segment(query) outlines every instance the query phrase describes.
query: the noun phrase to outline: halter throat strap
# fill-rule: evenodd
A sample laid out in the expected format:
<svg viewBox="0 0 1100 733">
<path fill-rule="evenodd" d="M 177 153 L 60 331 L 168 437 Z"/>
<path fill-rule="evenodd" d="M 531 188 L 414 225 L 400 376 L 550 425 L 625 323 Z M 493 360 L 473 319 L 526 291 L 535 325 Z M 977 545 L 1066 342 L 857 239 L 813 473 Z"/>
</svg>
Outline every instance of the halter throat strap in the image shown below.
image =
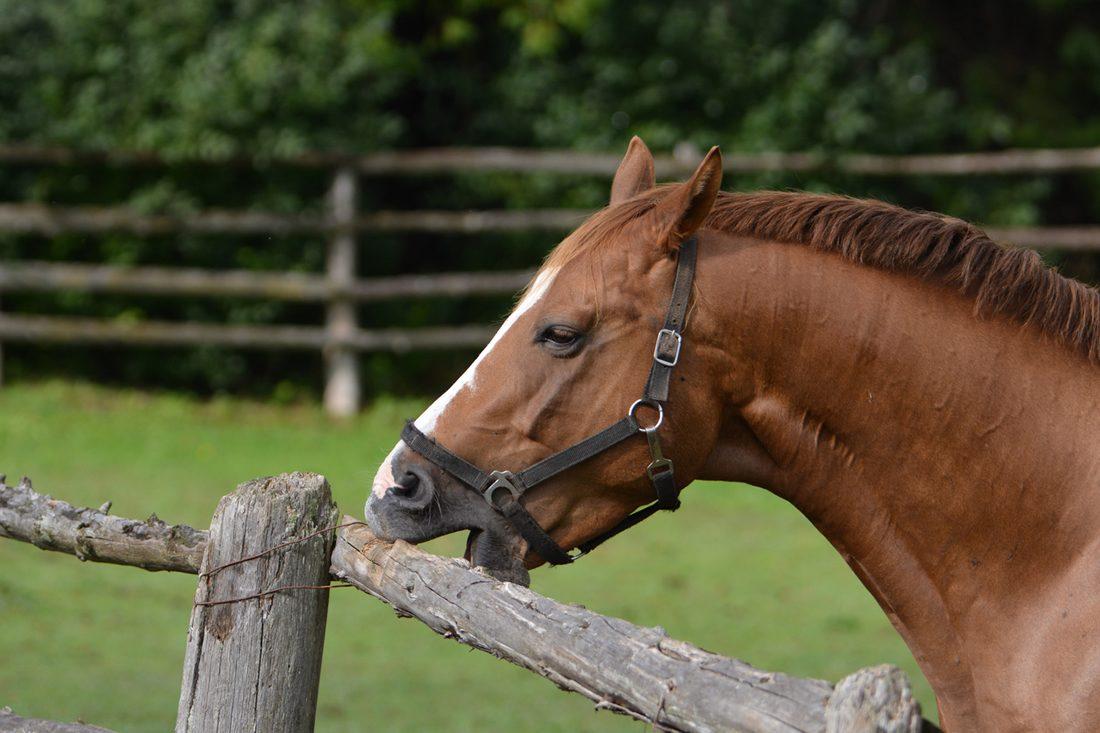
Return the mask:
<svg viewBox="0 0 1100 733">
<path fill-rule="evenodd" d="M 456 455 L 422 432 L 411 420 L 406 422 L 400 437 L 410 449 L 483 496 L 492 508 L 501 514 L 542 558 L 554 565 L 569 564 L 611 538 L 661 510 L 676 510 L 680 505 L 672 461 L 662 455 L 658 431 L 662 424 L 673 370 L 679 361 L 697 260 L 697 240 L 693 236 L 681 245 L 678 255 L 676 276 L 663 328 L 657 333 L 652 362 L 643 397 L 634 403 L 626 416 L 595 434 L 518 472 L 483 470 Z M 522 504 L 521 498 L 529 489 L 602 453 L 638 434 L 646 435 L 652 460 L 645 470 L 656 492 L 656 501 L 632 513 L 608 531 L 578 546 L 579 553 L 572 555 L 554 541 Z M 658 411 L 657 421 L 649 427 L 640 426 L 636 413 L 641 406 L 648 406 Z"/>
</svg>

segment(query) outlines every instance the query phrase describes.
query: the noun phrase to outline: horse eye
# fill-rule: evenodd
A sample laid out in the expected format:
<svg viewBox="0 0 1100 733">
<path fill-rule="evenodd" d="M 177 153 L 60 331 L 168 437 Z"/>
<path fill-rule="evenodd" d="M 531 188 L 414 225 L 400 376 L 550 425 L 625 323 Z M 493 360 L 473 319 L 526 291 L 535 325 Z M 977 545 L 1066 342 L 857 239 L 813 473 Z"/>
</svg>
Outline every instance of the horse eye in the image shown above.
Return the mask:
<svg viewBox="0 0 1100 733">
<path fill-rule="evenodd" d="M 581 336 L 579 332 L 569 327 L 560 325 L 553 325 L 545 328 L 539 336 L 539 341 L 543 342 L 553 348 L 562 349 L 570 347 L 577 343 Z"/>
<path fill-rule="evenodd" d="M 571 329 L 563 326 L 552 326 L 545 329 L 542 336 L 543 340 L 551 342 L 560 345 L 568 345 L 577 339 L 577 333 Z"/>
</svg>

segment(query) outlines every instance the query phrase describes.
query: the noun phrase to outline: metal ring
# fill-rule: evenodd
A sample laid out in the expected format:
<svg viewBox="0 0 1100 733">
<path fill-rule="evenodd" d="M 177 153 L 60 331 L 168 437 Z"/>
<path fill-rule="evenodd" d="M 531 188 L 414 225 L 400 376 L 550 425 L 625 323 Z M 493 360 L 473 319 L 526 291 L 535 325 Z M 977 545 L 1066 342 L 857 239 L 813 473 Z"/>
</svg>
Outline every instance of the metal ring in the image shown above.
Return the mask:
<svg viewBox="0 0 1100 733">
<path fill-rule="evenodd" d="M 664 417 L 663 408 L 660 402 L 643 398 L 635 401 L 630 407 L 628 411 L 628 415 L 635 423 L 640 431 L 645 432 L 656 430 L 662 425 Z M 658 414 L 657 421 L 655 424 L 649 427 L 643 427 L 638 421 L 636 413 L 639 407 L 644 405 L 656 410 Z"/>
<path fill-rule="evenodd" d="M 496 491 L 498 489 L 505 488 L 512 496 L 517 501 L 522 493 L 514 483 L 515 479 L 514 475 L 510 472 L 502 471 L 493 471 L 489 476 L 493 480 L 491 484 L 481 492 L 484 498 L 490 506 L 499 511 L 500 507 L 494 502 Z"/>
</svg>

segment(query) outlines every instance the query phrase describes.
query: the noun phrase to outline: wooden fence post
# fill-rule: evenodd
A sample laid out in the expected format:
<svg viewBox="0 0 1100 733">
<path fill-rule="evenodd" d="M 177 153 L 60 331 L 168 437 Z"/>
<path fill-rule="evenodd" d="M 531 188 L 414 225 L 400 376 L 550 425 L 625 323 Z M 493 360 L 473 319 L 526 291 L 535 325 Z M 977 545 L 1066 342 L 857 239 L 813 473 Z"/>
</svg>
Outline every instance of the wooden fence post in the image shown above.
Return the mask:
<svg viewBox="0 0 1100 733">
<path fill-rule="evenodd" d="M 361 392 L 357 353 L 351 341 L 357 330 L 355 301 L 348 295 L 356 276 L 357 247 L 354 227 L 356 212 L 357 184 L 355 171 L 349 167 L 337 169 L 329 195 L 329 214 L 333 229 L 327 251 L 327 277 L 332 293 L 328 302 L 326 322 L 328 342 L 325 347 L 326 379 L 323 405 L 330 415 L 345 417 L 358 413 Z"/>
<path fill-rule="evenodd" d="M 4 387 L 4 370 L 3 347 L 3 343 L 4 342 L 0 341 L 0 388 Z M 0 312 L 0 319 L 4 318 L 3 317 L 2 312 Z M 0 307 L 2 307 L 2 303 L 0 303 Z"/>
<path fill-rule="evenodd" d="M 300 588 L 254 597 L 258 594 L 289 586 L 324 586 L 329 582 L 328 568 L 334 533 L 328 532 L 206 576 L 201 574 L 191 615 L 176 728 L 177 733 L 203 733 L 219 731 L 313 731 L 328 601 L 328 591 Z M 212 520 L 201 573 L 304 537 L 334 523 L 337 515 L 325 477 L 314 474 L 295 473 L 249 481 L 221 500 Z M 249 600 L 217 605 L 203 605 L 238 598 Z"/>
</svg>

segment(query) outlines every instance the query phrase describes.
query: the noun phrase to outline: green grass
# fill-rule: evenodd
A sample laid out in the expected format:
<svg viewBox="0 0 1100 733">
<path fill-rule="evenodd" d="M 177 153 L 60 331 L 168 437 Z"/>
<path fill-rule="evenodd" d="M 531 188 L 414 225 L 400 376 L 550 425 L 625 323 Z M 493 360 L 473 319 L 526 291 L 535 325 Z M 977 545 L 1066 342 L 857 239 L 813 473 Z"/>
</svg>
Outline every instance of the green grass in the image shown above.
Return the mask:
<svg viewBox="0 0 1100 733">
<path fill-rule="evenodd" d="M 535 571 L 532 586 L 543 594 L 646 625 L 661 625 L 672 635 L 771 670 L 835 680 L 863 665 L 897 663 L 911 675 L 927 714 L 934 710 L 931 693 L 911 656 L 878 607 L 833 550 L 795 509 L 765 492 L 742 485 L 700 484 L 687 491 L 682 511 L 649 520 L 573 567 Z M 375 467 L 394 443 L 403 416 L 419 412 L 418 402 L 382 401 L 348 424 L 329 422 L 312 406 L 276 407 L 234 400 L 199 402 L 177 397 L 50 383 L 0 389 L 0 472 L 31 475 L 37 489 L 73 502 L 97 506 L 110 498 L 116 514 L 140 518 L 154 512 L 168 521 L 205 527 L 219 497 L 248 478 L 294 470 L 318 471 L 328 476 L 342 510 L 359 515 Z M 165 731 L 174 720 L 194 577 L 81 562 L 20 543 L 0 540 L 0 702 L 21 714 L 67 720 L 79 718 L 122 731 Z M 642 730 L 640 725 L 611 714 L 593 712 L 591 704 L 527 672 L 438 637 L 413 620 L 397 620 L 386 606 L 351 589 L 332 594 L 319 706 L 319 731 L 470 731 L 474 730 L 567 731 Z M 456 536 L 430 544 L 436 552 L 458 554 L 462 540 Z"/>
</svg>

